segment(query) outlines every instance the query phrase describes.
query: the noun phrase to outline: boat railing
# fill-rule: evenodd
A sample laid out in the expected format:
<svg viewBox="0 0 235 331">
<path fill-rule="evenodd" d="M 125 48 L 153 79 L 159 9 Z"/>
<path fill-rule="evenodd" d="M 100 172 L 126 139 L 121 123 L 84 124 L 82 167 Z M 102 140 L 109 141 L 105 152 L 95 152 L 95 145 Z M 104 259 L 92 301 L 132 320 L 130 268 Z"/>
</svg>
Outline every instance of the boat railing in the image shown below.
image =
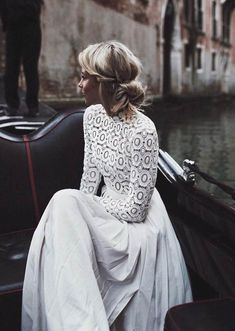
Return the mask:
<svg viewBox="0 0 235 331">
<path fill-rule="evenodd" d="M 235 189 L 232 187 L 214 178 L 207 173 L 206 173 L 201 170 L 196 162 L 188 159 L 185 159 L 183 162 L 182 167 L 166 152 L 160 149 L 159 154 L 159 159 L 158 166 L 160 170 L 163 174 L 171 183 L 179 181 L 193 185 L 196 180 L 196 175 L 198 175 L 206 181 L 210 183 L 215 185 L 231 196 L 232 199 L 235 200 Z"/>
<path fill-rule="evenodd" d="M 235 189 L 232 187 L 222 182 L 217 180 L 208 174 L 204 172 L 201 170 L 196 162 L 191 160 L 185 159 L 183 162 L 183 169 L 185 174 L 189 176 L 192 173 L 200 175 L 204 180 L 211 183 L 215 185 L 231 196 L 234 201 L 235 199 Z"/>
<path fill-rule="evenodd" d="M 163 174 L 171 183 L 180 180 L 189 184 L 193 185 L 195 181 L 195 175 L 194 171 L 185 171 L 185 169 L 180 166 L 167 152 L 160 149 L 159 151 L 159 155 L 158 166 L 160 170 Z"/>
</svg>

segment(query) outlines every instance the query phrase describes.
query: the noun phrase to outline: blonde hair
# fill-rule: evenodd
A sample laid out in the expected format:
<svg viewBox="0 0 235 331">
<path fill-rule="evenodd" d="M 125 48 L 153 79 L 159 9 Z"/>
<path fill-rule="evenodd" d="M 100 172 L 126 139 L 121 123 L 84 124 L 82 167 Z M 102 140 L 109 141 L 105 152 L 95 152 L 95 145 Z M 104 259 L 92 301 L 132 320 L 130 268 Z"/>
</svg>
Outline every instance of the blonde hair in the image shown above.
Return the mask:
<svg viewBox="0 0 235 331">
<path fill-rule="evenodd" d="M 108 114 L 112 116 L 122 112 L 128 117 L 130 117 L 134 109 L 140 107 L 144 100 L 145 94 L 145 90 L 138 78 L 141 72 L 142 66 L 139 59 L 122 43 L 115 41 L 108 41 L 90 45 L 79 54 L 78 59 L 80 66 L 88 73 L 97 77 L 97 79 L 100 83 L 99 90 L 101 100 Z"/>
</svg>

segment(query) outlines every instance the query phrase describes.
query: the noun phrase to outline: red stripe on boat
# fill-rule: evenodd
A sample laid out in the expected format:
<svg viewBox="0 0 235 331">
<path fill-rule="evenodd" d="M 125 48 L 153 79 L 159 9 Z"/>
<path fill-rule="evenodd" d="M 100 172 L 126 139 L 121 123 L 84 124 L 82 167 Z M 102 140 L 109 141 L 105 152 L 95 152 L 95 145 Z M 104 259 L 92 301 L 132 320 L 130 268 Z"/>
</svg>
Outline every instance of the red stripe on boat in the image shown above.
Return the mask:
<svg viewBox="0 0 235 331">
<path fill-rule="evenodd" d="M 38 199 L 35 182 L 35 178 L 33 168 L 32 156 L 31 155 L 30 143 L 26 134 L 25 136 L 24 134 L 23 139 L 25 144 L 27 159 L 28 163 L 28 167 L 30 183 L 32 194 L 36 220 L 38 223 L 40 219 L 40 215 L 39 208 Z"/>
</svg>

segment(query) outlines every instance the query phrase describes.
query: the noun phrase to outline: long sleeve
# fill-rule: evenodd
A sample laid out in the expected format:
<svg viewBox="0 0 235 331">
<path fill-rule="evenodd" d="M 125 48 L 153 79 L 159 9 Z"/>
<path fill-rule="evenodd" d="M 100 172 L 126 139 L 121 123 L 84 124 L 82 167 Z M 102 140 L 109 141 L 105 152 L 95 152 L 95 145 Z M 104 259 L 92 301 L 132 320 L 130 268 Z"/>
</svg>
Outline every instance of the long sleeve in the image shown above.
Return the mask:
<svg viewBox="0 0 235 331">
<path fill-rule="evenodd" d="M 158 143 L 158 137 L 155 129 L 145 129 L 136 132 L 131 143 L 131 165 L 129 189 L 128 195 L 123 199 L 114 199 L 107 193 L 102 201 L 107 211 L 120 220 L 123 220 L 129 222 L 141 222 L 145 220 L 148 208 L 153 192 L 155 185 L 157 174 Z"/>
<path fill-rule="evenodd" d="M 92 142 L 90 138 L 89 126 L 89 118 L 90 118 L 92 114 L 85 111 L 84 118 L 83 126 L 84 130 L 84 138 L 85 144 L 84 153 L 84 157 L 83 172 L 80 185 L 80 190 L 84 192 L 84 193 L 93 194 L 93 195 L 97 193 L 98 187 L 101 180 L 101 175 L 99 171 L 96 166 L 95 160 L 93 155 L 92 146 Z"/>
</svg>

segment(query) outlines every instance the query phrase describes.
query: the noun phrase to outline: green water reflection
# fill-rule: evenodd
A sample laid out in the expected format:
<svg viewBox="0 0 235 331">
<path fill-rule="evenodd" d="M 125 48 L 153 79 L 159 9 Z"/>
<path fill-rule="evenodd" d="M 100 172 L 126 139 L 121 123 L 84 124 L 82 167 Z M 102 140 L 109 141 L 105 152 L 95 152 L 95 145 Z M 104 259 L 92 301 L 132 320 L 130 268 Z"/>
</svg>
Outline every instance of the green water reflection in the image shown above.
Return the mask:
<svg viewBox="0 0 235 331">
<path fill-rule="evenodd" d="M 160 146 L 175 158 L 180 165 L 185 158 L 191 159 L 197 162 L 201 170 L 208 173 L 217 179 L 235 188 L 235 99 L 213 100 L 202 99 L 200 100 L 181 102 L 173 102 L 166 104 L 156 104 L 151 112 L 151 118 L 153 115 L 159 134 Z M 217 197 L 227 200 L 229 196 L 214 186 L 197 177 L 197 184 L 201 187 Z M 235 205 L 235 201 L 231 202 Z"/>
</svg>

